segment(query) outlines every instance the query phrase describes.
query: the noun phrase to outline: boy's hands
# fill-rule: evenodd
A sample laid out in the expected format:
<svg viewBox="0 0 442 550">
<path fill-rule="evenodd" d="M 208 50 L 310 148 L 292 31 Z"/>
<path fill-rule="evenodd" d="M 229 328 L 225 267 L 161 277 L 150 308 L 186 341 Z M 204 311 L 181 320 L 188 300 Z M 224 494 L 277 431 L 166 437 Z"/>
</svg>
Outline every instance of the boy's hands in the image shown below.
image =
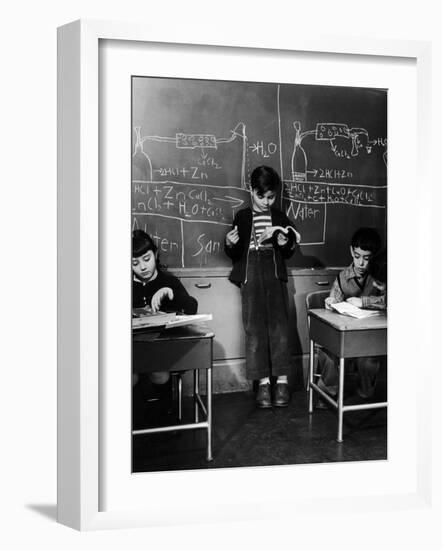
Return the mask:
<svg viewBox="0 0 442 550">
<path fill-rule="evenodd" d="M 272 227 L 267 227 L 261 234 L 258 239 L 258 244 L 261 244 L 272 237 L 274 230 L 274 228 Z"/>
<path fill-rule="evenodd" d="M 233 245 L 237 244 L 239 240 L 238 228 L 236 225 L 232 230 L 227 233 L 226 238 L 226 244 L 228 247 L 232 247 Z"/>
<path fill-rule="evenodd" d="M 238 243 L 239 239 L 238 227 L 236 225 L 232 230 L 227 233 L 226 238 L 226 243 L 227 247 L 231 247 Z M 258 239 L 258 244 L 260 244 L 272 237 L 275 230 L 281 228 L 272 226 L 265 229 Z M 279 246 L 283 246 L 287 244 L 288 240 L 288 236 L 282 231 L 280 231 L 277 236 L 277 243 Z M 301 241 L 301 237 L 299 233 L 295 230 L 294 230 L 297 245 Z"/>
<path fill-rule="evenodd" d="M 334 303 L 333 298 L 329 297 L 327 297 L 324 303 L 325 309 L 329 310 L 333 310 L 333 308 L 331 306 L 332 303 Z"/>
<path fill-rule="evenodd" d="M 153 295 L 151 302 L 151 306 L 154 313 L 160 310 L 161 303 L 166 297 L 170 299 L 168 300 L 173 300 L 174 296 L 172 289 L 168 287 L 164 287 L 160 289 Z"/>
<path fill-rule="evenodd" d="M 267 240 L 272 238 L 275 231 L 278 231 L 277 238 L 277 244 L 280 246 L 285 246 L 288 241 L 288 234 L 289 228 L 283 228 L 279 226 L 272 226 L 265 229 L 260 236 L 258 240 L 258 244 L 260 244 Z M 296 243 L 299 244 L 301 237 L 299 233 L 290 225 L 290 230 L 292 230 L 295 234 Z"/>
</svg>

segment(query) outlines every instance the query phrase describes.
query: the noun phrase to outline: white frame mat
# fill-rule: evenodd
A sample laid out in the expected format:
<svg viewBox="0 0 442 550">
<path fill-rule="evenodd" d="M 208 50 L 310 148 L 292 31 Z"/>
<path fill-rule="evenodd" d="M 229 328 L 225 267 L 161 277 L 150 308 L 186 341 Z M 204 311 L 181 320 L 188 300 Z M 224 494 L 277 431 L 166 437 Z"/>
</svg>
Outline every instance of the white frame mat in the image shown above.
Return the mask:
<svg viewBox="0 0 442 550">
<path fill-rule="evenodd" d="M 376 56 L 383 58 L 411 59 L 416 64 L 417 84 L 417 124 L 416 154 L 420 185 L 430 195 L 431 184 L 429 150 L 431 115 L 431 44 L 427 42 L 379 40 L 340 36 L 318 38 L 301 34 L 248 39 L 240 35 L 225 38 L 221 28 L 218 36 L 205 36 L 203 30 L 191 41 L 185 29 L 162 30 L 142 25 L 95 21 L 76 21 L 58 29 L 58 522 L 80 530 L 135 527 L 201 521 L 225 521 L 268 517 L 261 501 L 251 496 L 229 510 L 226 502 L 204 504 L 195 498 L 189 506 L 191 514 L 172 506 L 169 515 L 160 505 L 156 510 L 153 504 L 137 508 L 123 499 L 119 505 L 103 510 L 103 451 L 101 427 L 100 378 L 102 328 L 100 324 L 100 303 L 103 298 L 100 220 L 106 207 L 100 195 L 99 179 L 100 157 L 99 116 L 100 112 L 99 75 L 100 41 L 104 40 L 151 44 L 164 43 L 177 50 L 194 45 L 201 47 L 230 47 L 233 54 L 245 48 L 276 52 L 307 52 L 324 55 Z M 295 513 L 313 514 L 333 507 L 333 512 L 347 514 L 356 509 L 361 512 L 426 507 L 431 503 L 431 472 L 430 391 L 430 361 L 426 361 L 432 331 L 430 304 L 426 305 L 425 297 L 431 285 L 430 255 L 431 249 L 431 205 L 423 201 L 416 208 L 413 240 L 418 244 L 415 279 L 420 282 L 416 300 L 420 312 L 418 340 L 413 351 L 422 355 L 419 375 L 415 382 L 417 404 L 412 436 L 416 439 L 412 489 L 384 494 L 371 494 L 333 498 L 317 489 L 309 499 L 284 498 L 282 517 Z M 234 469 L 221 473 L 224 483 L 240 484 L 254 473 L 247 469 L 239 472 Z M 209 471 L 197 478 L 191 473 L 193 485 L 210 485 Z M 159 489 L 152 476 L 152 498 Z M 176 472 L 164 475 L 180 480 Z M 275 469 L 265 472 L 271 476 L 278 475 Z M 284 475 L 289 475 L 291 467 L 284 467 Z M 344 476 L 339 465 L 334 473 Z M 392 191 L 389 200 L 399 195 Z M 316 465 L 318 473 L 324 466 Z"/>
</svg>

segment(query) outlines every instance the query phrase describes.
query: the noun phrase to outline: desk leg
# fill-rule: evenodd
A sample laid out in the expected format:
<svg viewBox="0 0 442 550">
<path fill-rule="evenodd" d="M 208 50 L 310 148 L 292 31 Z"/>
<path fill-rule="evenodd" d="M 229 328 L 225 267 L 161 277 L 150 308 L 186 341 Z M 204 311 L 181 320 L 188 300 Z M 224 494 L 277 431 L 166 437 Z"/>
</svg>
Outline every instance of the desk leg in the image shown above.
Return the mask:
<svg viewBox="0 0 442 550">
<path fill-rule="evenodd" d="M 345 360 L 341 357 L 339 360 L 339 377 L 338 400 L 338 431 L 337 442 L 341 443 L 343 440 L 343 411 L 344 389 L 344 364 Z"/>
<path fill-rule="evenodd" d="M 209 461 L 213 460 L 212 453 L 212 369 L 211 367 L 206 370 L 206 378 L 207 412 L 207 421 L 208 425 L 207 432 L 207 460 Z"/>
<path fill-rule="evenodd" d="M 199 395 L 199 371 L 200 370 L 196 369 L 193 371 L 194 375 L 194 421 L 197 423 L 199 420 L 199 405 L 197 396 Z"/>
<path fill-rule="evenodd" d="M 313 382 L 314 359 L 314 341 L 310 339 L 309 362 L 309 413 L 313 413 L 313 389 L 311 385 Z"/>
<path fill-rule="evenodd" d="M 181 423 L 182 417 L 182 377 L 181 373 L 179 373 L 177 382 L 178 384 L 178 418 Z"/>
</svg>

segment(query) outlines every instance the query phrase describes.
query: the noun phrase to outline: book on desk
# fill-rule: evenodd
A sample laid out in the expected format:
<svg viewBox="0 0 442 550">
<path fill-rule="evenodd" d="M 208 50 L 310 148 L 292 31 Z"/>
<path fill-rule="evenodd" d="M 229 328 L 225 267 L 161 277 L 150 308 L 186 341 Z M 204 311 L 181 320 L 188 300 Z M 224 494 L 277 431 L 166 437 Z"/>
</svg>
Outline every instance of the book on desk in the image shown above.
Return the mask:
<svg viewBox="0 0 442 550">
<path fill-rule="evenodd" d="M 361 319 L 374 316 L 379 315 L 380 311 L 378 310 L 372 310 L 360 308 L 348 302 L 330 303 L 330 307 L 335 311 L 343 315 L 346 315 L 354 318 Z"/>
<path fill-rule="evenodd" d="M 135 330 L 155 328 L 163 328 L 167 329 L 212 320 L 212 314 L 198 314 L 188 315 L 178 314 L 174 312 L 169 313 L 160 311 L 154 312 L 149 308 L 137 308 L 133 310 L 132 323 L 132 328 Z"/>
</svg>

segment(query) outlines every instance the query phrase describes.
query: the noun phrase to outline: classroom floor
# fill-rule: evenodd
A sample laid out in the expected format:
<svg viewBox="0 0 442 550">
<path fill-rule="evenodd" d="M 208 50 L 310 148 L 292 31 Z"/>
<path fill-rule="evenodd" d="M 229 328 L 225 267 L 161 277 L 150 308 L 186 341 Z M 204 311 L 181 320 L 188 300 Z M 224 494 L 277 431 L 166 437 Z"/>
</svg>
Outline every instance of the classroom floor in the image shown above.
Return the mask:
<svg viewBox="0 0 442 550">
<path fill-rule="evenodd" d="M 213 461 L 209 463 L 205 460 L 206 446 L 206 432 L 202 430 L 183 431 L 133 436 L 133 472 L 139 472 L 275 465 L 372 460 L 387 460 L 387 409 L 347 412 L 344 416 L 344 443 L 336 443 L 337 427 L 337 413 L 332 409 L 316 409 L 312 415 L 308 415 L 308 395 L 305 390 L 294 392 L 290 405 L 286 408 L 257 409 L 251 391 L 213 395 Z M 174 423 L 174 414 L 164 410 L 164 405 L 157 401 L 139 407 L 134 415 L 134 427 Z M 183 400 L 183 422 L 190 421 L 192 417 L 192 399 L 186 396 Z M 379 381 L 375 400 L 386 400 L 386 383 Z M 345 402 L 356 402 L 354 396 L 349 395 Z"/>
</svg>

